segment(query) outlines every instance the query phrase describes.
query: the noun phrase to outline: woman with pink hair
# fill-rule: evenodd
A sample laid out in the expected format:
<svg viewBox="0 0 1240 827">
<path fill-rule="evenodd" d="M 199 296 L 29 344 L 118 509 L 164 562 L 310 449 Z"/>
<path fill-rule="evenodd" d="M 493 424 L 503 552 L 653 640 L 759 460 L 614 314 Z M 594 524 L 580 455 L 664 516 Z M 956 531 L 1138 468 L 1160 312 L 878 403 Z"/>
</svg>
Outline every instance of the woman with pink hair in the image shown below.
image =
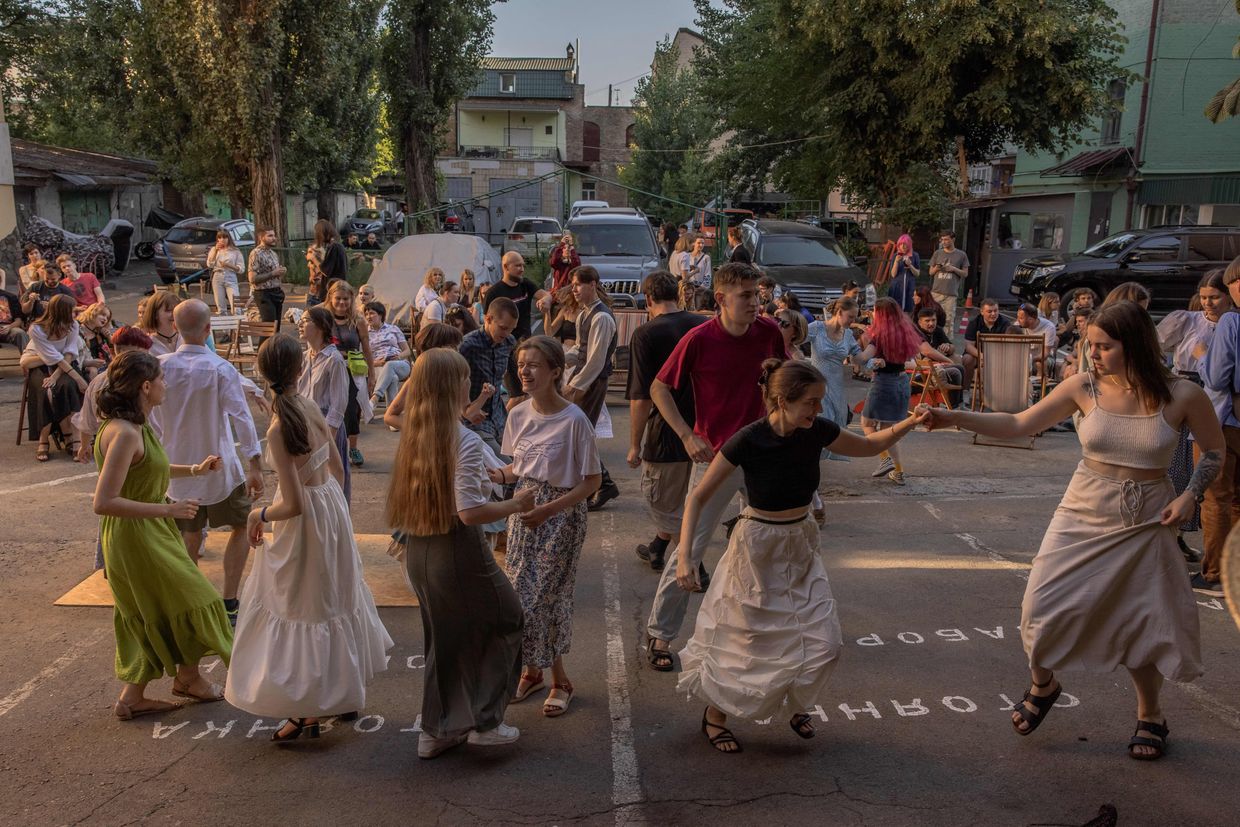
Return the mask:
<svg viewBox="0 0 1240 827">
<path fill-rule="evenodd" d="M 911 313 L 914 308 L 914 293 L 916 286 L 916 279 L 920 272 L 920 258 L 913 248 L 911 237 L 907 233 L 900 236 L 896 243 L 896 253 L 893 258 L 889 274 L 891 281 L 887 296 L 895 301 L 903 313 Z"/>
<path fill-rule="evenodd" d="M 909 375 L 905 371 L 905 363 L 919 354 L 937 362 L 951 361 L 928 344 L 896 302 L 888 296 L 877 300 L 873 313 L 874 321 L 862 339 L 863 349 L 858 358 L 874 374 L 862 413 L 862 430 L 868 435 L 889 427 L 908 416 L 911 391 Z M 894 445 L 880 454 L 880 466 L 871 476 L 887 478 L 898 485 L 905 484 L 899 452 Z"/>
</svg>

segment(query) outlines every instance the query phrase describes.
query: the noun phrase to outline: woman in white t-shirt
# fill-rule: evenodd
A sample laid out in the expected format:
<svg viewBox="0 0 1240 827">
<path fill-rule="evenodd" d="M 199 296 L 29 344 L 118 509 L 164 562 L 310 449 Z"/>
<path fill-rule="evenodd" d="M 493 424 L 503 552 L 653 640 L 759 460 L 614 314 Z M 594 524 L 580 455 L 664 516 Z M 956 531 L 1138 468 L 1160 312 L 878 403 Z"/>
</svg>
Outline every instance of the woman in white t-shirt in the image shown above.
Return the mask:
<svg viewBox="0 0 1240 827">
<path fill-rule="evenodd" d="M 566 711 L 574 691 L 561 660 L 571 645 L 574 588 L 577 564 L 586 533 L 587 509 L 585 500 L 600 487 L 601 468 L 592 425 L 582 409 L 560 396 L 558 388 L 565 371 L 565 354 L 558 340 L 538 335 L 523 342 L 515 353 L 523 392 L 531 397 L 511 410 L 505 429 L 501 453 L 514 457 L 510 466 L 491 473 L 492 482 L 517 483 L 517 493 L 534 490 L 534 509 L 509 517 L 506 566 L 525 612 L 522 646 L 523 670 L 513 702 L 521 701 L 544 686 L 543 669 L 551 668 L 553 685 L 543 707 L 544 716 L 557 717 Z"/>
<path fill-rule="evenodd" d="M 441 293 L 425 306 L 421 323 L 426 324 L 433 322 L 445 322 L 448 309 L 458 303 L 460 298 L 460 287 L 454 282 L 449 281 L 444 284 Z"/>
<path fill-rule="evenodd" d="M 419 312 L 424 311 L 428 304 L 435 300 L 439 294 L 439 291 L 445 280 L 445 275 L 442 269 L 438 267 L 431 267 L 426 271 L 423 284 L 419 289 L 415 297 L 415 310 Z"/>
<path fill-rule="evenodd" d="M 461 425 L 459 413 L 468 401 L 470 369 L 464 357 L 450 348 L 428 350 L 416 360 L 407 386 L 416 400 L 405 419 L 387 497 L 387 519 L 404 540 L 406 568 L 421 611 L 427 667 L 424 671 L 419 757 L 431 758 L 465 741 L 478 745 L 511 743 L 520 731 L 504 723 L 505 711 L 518 683 L 523 608 L 505 574 L 498 568 L 482 530 L 486 523 L 534 508 L 534 489 L 528 488 L 509 501 L 494 501 L 488 470 L 504 467 L 478 435 Z"/>
</svg>

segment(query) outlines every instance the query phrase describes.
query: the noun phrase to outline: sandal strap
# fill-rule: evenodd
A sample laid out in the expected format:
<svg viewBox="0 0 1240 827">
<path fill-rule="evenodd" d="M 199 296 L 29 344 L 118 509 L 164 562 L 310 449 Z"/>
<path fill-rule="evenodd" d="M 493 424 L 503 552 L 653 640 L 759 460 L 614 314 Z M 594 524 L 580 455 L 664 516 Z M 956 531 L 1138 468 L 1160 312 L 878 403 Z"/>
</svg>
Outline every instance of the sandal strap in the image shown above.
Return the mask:
<svg viewBox="0 0 1240 827">
<path fill-rule="evenodd" d="M 1136 732 L 1139 733 L 1143 731 L 1148 732 L 1160 738 L 1165 740 L 1169 733 L 1169 729 L 1164 723 L 1160 724 L 1141 720 L 1137 720 Z M 1134 739 L 1142 736 L 1134 735 Z M 1148 741 L 1151 739 L 1142 739 Z"/>
<path fill-rule="evenodd" d="M 1161 750 L 1165 749 L 1165 742 L 1141 736 L 1133 736 L 1130 740 L 1128 746 L 1130 748 L 1134 746 L 1146 746 Z"/>
<path fill-rule="evenodd" d="M 1037 688 L 1045 688 L 1055 681 L 1054 674 L 1052 671 L 1051 677 L 1044 683 L 1037 683 L 1035 680 L 1032 685 Z"/>
</svg>

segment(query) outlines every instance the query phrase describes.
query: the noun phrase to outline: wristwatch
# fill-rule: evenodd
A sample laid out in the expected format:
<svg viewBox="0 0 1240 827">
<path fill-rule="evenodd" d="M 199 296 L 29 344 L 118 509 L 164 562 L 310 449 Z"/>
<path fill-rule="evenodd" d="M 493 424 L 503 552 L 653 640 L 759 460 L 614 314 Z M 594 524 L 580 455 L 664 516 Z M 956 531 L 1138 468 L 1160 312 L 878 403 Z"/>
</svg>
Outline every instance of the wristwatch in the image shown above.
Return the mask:
<svg viewBox="0 0 1240 827">
<path fill-rule="evenodd" d="M 1205 494 L 1204 492 L 1194 496 L 1195 501 L 1198 505 L 1202 504 L 1205 498 Z"/>
</svg>

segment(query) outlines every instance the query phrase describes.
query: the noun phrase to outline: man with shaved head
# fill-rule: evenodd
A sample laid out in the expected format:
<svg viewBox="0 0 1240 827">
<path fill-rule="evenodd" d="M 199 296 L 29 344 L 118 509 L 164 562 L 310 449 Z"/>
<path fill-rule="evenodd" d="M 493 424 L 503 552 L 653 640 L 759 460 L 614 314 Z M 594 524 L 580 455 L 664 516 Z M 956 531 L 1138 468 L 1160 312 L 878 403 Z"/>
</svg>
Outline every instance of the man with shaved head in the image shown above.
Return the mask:
<svg viewBox="0 0 1240 827">
<path fill-rule="evenodd" d="M 242 378 L 237 370 L 207 347 L 211 315 L 207 304 L 195 299 L 182 302 L 174 309 L 174 321 L 182 341 L 176 351 L 160 357 L 167 392 L 159 411 L 157 428 L 171 464 L 197 463 L 203 456 L 218 455 L 224 460 L 219 473 L 170 479 L 168 495 L 175 500 L 195 500 L 200 506 L 194 518 L 176 521 L 192 560 L 198 561 L 206 526 L 231 528 L 224 558 L 224 599 L 229 617 L 235 625 L 238 602 L 237 596 L 248 553 L 247 521 L 252 499 L 261 495 L 263 488 L 261 453 L 255 425 L 245 397 Z M 249 468 L 244 470 L 234 443 L 239 443 Z"/>
<path fill-rule="evenodd" d="M 524 277 L 525 262 L 522 256 L 514 251 L 508 251 L 502 258 L 502 281 L 490 286 L 487 292 L 484 307 L 484 313 L 494 299 L 501 296 L 511 299 L 518 308 L 518 323 L 513 333 L 518 342 L 530 337 L 532 330 L 532 307 L 536 305 L 544 315 L 549 312 L 551 300 L 550 294 Z"/>
</svg>

